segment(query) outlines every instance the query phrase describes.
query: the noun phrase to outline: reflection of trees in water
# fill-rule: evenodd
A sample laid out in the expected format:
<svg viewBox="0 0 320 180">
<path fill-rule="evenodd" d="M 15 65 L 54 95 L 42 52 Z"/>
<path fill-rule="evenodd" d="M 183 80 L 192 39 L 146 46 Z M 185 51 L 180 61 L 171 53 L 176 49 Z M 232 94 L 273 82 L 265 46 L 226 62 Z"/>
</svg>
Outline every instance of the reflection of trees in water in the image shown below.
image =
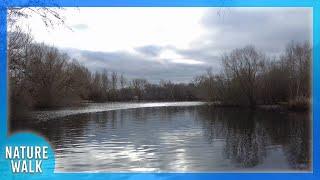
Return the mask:
<svg viewBox="0 0 320 180">
<path fill-rule="evenodd" d="M 307 115 L 295 114 L 290 114 L 288 118 L 292 121 L 291 122 L 288 127 L 288 133 L 289 137 L 287 142 L 285 146 L 285 151 L 286 157 L 288 160 L 291 166 L 298 169 L 303 169 L 310 168 L 310 141 L 311 143 L 310 134 L 310 121 L 308 121 L 308 117 Z"/>
<path fill-rule="evenodd" d="M 232 128 L 228 129 L 226 139 L 225 151 L 224 151 L 226 158 L 230 159 L 238 163 L 244 167 L 251 167 L 256 165 L 260 163 L 266 155 L 266 146 L 267 136 L 266 132 L 264 128 L 258 124 L 251 124 L 248 126 L 255 125 L 257 127 L 248 127 L 250 128 L 243 127 L 236 129 Z"/>
<path fill-rule="evenodd" d="M 236 109 L 231 109 L 227 110 L 221 109 L 208 109 L 203 111 L 209 110 L 209 113 L 201 112 L 198 115 L 207 117 L 202 118 L 205 124 L 204 127 L 205 136 L 209 137 L 209 141 L 222 138 L 225 139 L 224 156 L 229 159 L 243 167 L 251 167 L 256 165 L 260 163 L 266 155 L 266 143 L 269 137 L 267 135 L 266 130 L 260 122 L 256 123 L 255 120 L 255 115 L 253 111 L 249 111 Z"/>
<path fill-rule="evenodd" d="M 309 143 L 310 138 L 309 134 L 310 120 L 306 114 L 284 114 L 272 112 L 254 111 L 229 108 L 229 109 L 204 107 L 199 109 L 198 117 L 203 125 L 204 135 L 210 143 L 217 139 L 225 139 L 226 143 L 224 149 L 224 156 L 243 167 L 252 167 L 262 163 L 267 154 L 267 146 L 276 145 L 282 145 L 286 157 L 289 163 L 292 168 L 306 168 L 310 165 L 309 161 L 310 157 L 310 151 Z"/>
</svg>

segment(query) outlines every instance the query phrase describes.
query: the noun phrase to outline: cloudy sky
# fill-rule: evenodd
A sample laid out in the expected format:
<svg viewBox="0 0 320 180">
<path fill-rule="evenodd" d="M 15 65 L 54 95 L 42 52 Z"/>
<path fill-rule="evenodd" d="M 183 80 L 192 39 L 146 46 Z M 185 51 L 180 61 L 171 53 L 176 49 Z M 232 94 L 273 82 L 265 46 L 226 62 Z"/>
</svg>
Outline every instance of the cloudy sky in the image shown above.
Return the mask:
<svg viewBox="0 0 320 180">
<path fill-rule="evenodd" d="M 260 50 L 271 55 L 277 55 L 283 51 L 286 44 L 292 41 L 301 42 L 312 41 L 312 9 L 303 8 L 174 8 L 68 8 L 61 12 L 66 19 L 66 24 L 71 27 L 72 31 L 64 27 L 57 27 L 53 30 L 49 30 L 44 27 L 39 17 L 35 16 L 24 22 L 28 25 L 36 41 L 53 45 L 65 51 L 93 71 L 105 68 L 109 71 L 115 71 L 123 74 L 130 78 L 145 78 L 156 83 L 161 79 L 182 82 L 190 81 L 193 77 L 202 73 L 210 66 L 214 72 L 220 72 L 220 56 L 225 52 L 248 45 L 254 45 Z"/>
</svg>

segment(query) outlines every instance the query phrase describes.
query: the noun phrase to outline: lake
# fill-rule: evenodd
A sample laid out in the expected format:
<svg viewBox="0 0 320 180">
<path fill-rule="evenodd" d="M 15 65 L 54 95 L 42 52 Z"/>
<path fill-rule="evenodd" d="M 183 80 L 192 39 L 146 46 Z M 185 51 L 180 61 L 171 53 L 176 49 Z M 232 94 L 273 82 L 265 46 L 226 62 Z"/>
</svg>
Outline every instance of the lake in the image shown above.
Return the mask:
<svg viewBox="0 0 320 180">
<path fill-rule="evenodd" d="M 246 109 L 232 108 L 218 108 L 210 106 L 202 102 L 166 102 L 162 103 L 100 103 L 88 104 L 82 107 L 78 107 L 56 110 L 37 111 L 32 113 L 32 118 L 13 122 L 11 124 L 11 131 L 26 130 L 32 130 L 46 137 L 55 151 L 57 172 L 114 172 L 118 171 L 129 172 L 133 171 L 142 172 L 183 172 L 187 171 L 198 172 L 245 171 L 307 171 L 311 169 L 311 140 L 310 131 L 311 119 L 309 113 L 251 111 Z"/>
</svg>

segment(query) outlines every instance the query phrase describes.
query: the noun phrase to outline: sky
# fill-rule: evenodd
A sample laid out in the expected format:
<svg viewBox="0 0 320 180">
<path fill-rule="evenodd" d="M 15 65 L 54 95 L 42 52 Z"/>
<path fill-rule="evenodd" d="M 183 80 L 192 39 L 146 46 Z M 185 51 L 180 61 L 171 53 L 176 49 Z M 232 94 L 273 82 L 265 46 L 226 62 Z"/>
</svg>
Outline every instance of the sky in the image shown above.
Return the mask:
<svg viewBox="0 0 320 180">
<path fill-rule="evenodd" d="M 158 82 L 162 80 L 170 80 L 174 82 L 189 82 L 196 76 L 202 74 L 210 67 L 214 73 L 219 73 L 221 69 L 220 57 L 223 53 L 227 53 L 236 48 L 241 48 L 248 45 L 253 45 L 259 50 L 271 56 L 276 56 L 283 52 L 286 45 L 292 41 L 299 42 L 312 41 L 312 8 L 306 8 L 175 8 L 94 8 L 66 8 L 60 12 L 65 18 L 68 28 L 61 26 L 50 29 L 46 28 L 38 16 L 33 16 L 23 22 L 25 29 L 30 29 L 35 41 L 55 46 L 68 54 L 93 71 L 98 71 L 105 69 L 110 72 L 115 71 L 123 74 L 129 78 L 144 78 L 152 82 Z"/>
</svg>

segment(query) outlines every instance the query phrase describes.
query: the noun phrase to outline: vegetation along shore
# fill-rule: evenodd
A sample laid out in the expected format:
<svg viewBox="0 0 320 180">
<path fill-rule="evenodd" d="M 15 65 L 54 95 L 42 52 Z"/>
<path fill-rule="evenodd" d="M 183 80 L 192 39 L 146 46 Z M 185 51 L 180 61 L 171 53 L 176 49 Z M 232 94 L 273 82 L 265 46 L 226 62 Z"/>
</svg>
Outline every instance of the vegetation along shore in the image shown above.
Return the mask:
<svg viewBox="0 0 320 180">
<path fill-rule="evenodd" d="M 144 79 L 135 79 L 116 72 L 109 72 L 108 70 L 92 72 L 86 67 L 57 48 L 43 44 L 34 42 L 31 35 L 25 33 L 18 29 L 8 33 L 8 54 L 10 94 L 11 115 L 32 109 L 77 105 L 84 101 L 95 102 L 138 101 L 206 101 L 218 106 L 235 106 L 239 107 L 272 109 L 285 108 L 291 110 L 308 110 L 310 105 L 311 71 L 310 66 L 312 59 L 312 48 L 308 42 L 301 43 L 291 42 L 285 47 L 282 54 L 275 56 L 270 56 L 258 50 L 252 45 L 231 50 L 220 57 L 222 69 L 220 72 L 213 72 L 210 68 L 205 72 L 187 83 L 175 83 L 164 79 L 158 83 L 151 83 Z"/>
</svg>

